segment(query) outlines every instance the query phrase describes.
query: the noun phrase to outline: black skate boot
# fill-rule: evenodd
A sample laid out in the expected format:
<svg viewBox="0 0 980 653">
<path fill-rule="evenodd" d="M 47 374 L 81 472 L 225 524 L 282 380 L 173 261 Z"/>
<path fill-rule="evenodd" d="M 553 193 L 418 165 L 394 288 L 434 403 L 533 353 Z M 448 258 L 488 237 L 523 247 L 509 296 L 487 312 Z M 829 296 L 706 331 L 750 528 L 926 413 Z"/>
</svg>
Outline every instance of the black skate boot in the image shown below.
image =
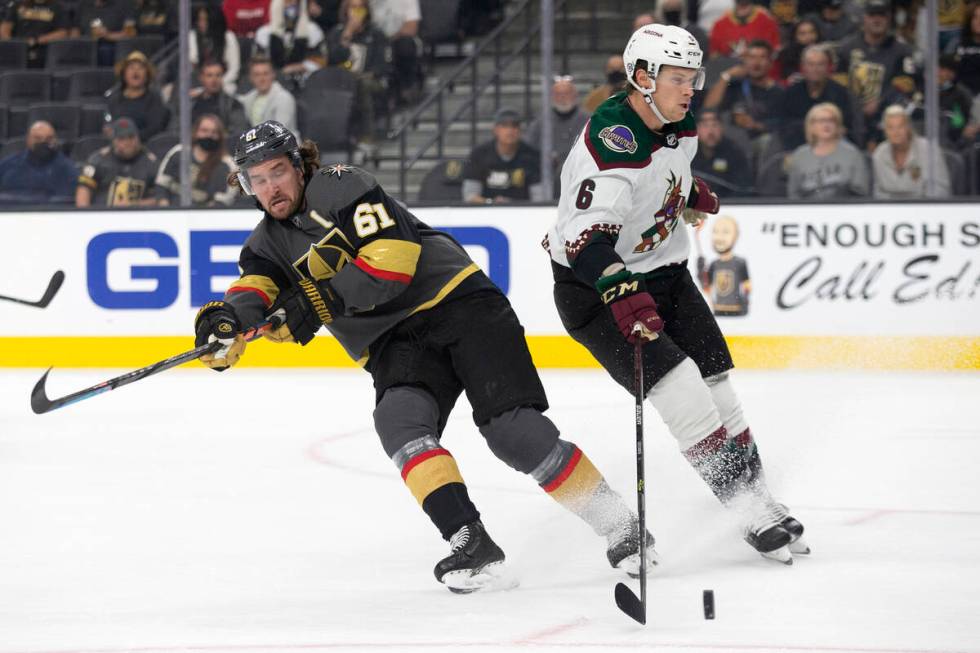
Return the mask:
<svg viewBox="0 0 980 653">
<path fill-rule="evenodd" d="M 631 578 L 638 578 L 640 570 L 639 545 L 639 525 L 637 517 L 633 517 L 631 521 L 616 529 L 606 536 L 608 544 L 607 557 L 613 568 L 624 570 Z M 648 565 L 658 565 L 658 557 L 654 547 L 654 537 L 647 530 L 646 535 L 646 554 Z"/>
<path fill-rule="evenodd" d="M 481 522 L 475 521 L 462 527 L 450 538 L 451 554 L 437 563 L 433 572 L 438 581 L 445 584 L 452 592 L 462 594 L 478 591 L 509 589 L 517 585 L 517 581 L 510 576 L 505 564 L 505 555 L 498 545 L 490 538 Z"/>
<path fill-rule="evenodd" d="M 780 523 L 781 527 L 791 534 L 791 538 L 789 548 L 791 553 L 805 555 L 811 553 L 810 547 L 802 537 L 804 532 L 804 527 L 800 521 L 789 515 L 787 507 L 782 504 L 778 504 L 787 515 Z"/>
<path fill-rule="evenodd" d="M 783 505 L 771 501 L 758 503 L 757 513 L 745 528 L 744 535 L 746 541 L 764 557 L 786 564 L 791 565 L 793 561 L 789 545 L 794 540 L 793 536 L 783 525 L 784 521 L 789 517 Z"/>
</svg>

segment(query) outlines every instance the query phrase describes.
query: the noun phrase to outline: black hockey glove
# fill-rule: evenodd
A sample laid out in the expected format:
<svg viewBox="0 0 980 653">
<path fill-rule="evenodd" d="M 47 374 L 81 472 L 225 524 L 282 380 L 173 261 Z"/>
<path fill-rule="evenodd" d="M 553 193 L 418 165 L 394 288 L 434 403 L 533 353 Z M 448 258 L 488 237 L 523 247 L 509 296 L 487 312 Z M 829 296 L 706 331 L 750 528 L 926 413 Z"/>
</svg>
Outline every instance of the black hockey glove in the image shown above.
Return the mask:
<svg viewBox="0 0 980 653">
<path fill-rule="evenodd" d="M 222 301 L 206 303 L 199 311 L 195 319 L 195 346 L 201 346 L 217 339 L 222 346 L 213 353 L 202 355 L 199 360 L 210 368 L 220 372 L 234 366 L 243 354 L 246 342 L 241 334 L 241 325 L 232 306 Z"/>
<path fill-rule="evenodd" d="M 321 326 L 331 323 L 340 307 L 338 301 L 326 282 L 315 282 L 304 278 L 295 286 L 281 293 L 273 309 L 285 311 L 285 321 L 277 328 L 266 333 L 262 336 L 276 343 L 295 342 L 305 346 L 311 341 Z"/>
</svg>

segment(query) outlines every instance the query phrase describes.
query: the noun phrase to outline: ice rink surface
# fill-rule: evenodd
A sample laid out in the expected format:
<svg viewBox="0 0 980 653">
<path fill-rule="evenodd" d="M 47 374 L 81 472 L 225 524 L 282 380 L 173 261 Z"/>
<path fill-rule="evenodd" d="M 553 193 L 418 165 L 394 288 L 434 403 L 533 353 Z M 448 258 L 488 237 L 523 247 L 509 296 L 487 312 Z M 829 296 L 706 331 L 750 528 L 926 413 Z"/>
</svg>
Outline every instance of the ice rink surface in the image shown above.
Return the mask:
<svg viewBox="0 0 980 653">
<path fill-rule="evenodd" d="M 433 580 L 432 567 L 448 550 L 381 450 L 372 429 L 373 394 L 369 376 L 359 371 L 270 371 L 239 369 L 220 375 L 191 365 L 39 417 L 29 411 L 29 393 L 41 370 L 0 371 L 0 653 L 312 653 L 342 651 L 573 651 L 934 653 L 980 651 L 980 374 L 739 372 L 733 377 L 758 442 L 773 490 L 805 525 L 814 554 L 789 568 L 762 559 L 741 540 L 738 527 L 691 470 L 649 405 L 646 430 L 649 518 L 663 564 L 650 576 L 649 625 L 641 628 L 616 609 L 612 589 L 620 578 L 605 561 L 604 542 L 525 478 L 491 456 L 462 399 L 442 440 L 455 456 L 490 533 L 503 548 L 522 585 L 510 592 L 455 596 Z M 591 457 L 613 486 L 635 505 L 632 400 L 601 372 L 543 372 L 553 421 Z M 53 370 L 48 396 L 59 397 L 117 374 L 118 370 Z M 703 620 L 700 593 L 715 591 L 717 619 Z"/>
</svg>

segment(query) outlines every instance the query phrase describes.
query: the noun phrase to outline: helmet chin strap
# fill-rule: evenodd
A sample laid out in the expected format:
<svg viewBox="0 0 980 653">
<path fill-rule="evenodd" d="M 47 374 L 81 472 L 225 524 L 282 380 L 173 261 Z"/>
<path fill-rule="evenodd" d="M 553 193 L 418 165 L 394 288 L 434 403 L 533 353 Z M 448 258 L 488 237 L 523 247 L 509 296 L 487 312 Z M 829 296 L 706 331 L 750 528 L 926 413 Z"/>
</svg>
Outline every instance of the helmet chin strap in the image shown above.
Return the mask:
<svg viewBox="0 0 980 653">
<path fill-rule="evenodd" d="M 671 122 L 660 112 L 652 98 L 652 94 L 643 93 L 644 100 L 648 105 L 651 109 L 657 118 L 665 125 Z"/>
</svg>

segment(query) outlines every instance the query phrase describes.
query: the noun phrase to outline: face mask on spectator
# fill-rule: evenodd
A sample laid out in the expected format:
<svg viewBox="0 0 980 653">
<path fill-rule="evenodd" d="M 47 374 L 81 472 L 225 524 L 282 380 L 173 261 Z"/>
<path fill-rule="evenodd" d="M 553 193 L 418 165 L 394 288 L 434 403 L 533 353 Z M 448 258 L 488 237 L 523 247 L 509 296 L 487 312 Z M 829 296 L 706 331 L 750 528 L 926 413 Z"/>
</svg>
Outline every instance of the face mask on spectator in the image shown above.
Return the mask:
<svg viewBox="0 0 980 653">
<path fill-rule="evenodd" d="M 681 19 L 681 10 L 665 10 L 663 13 L 664 19 L 668 25 L 680 25 Z"/>
<path fill-rule="evenodd" d="M 607 82 L 612 86 L 617 86 L 625 82 L 627 78 L 625 72 L 621 71 L 614 71 L 607 74 Z"/>
<path fill-rule="evenodd" d="M 55 156 L 57 151 L 54 145 L 47 142 L 38 142 L 32 146 L 28 154 L 29 159 L 34 163 L 43 164 L 49 163 Z"/>
<path fill-rule="evenodd" d="M 195 139 L 194 144 L 207 152 L 213 152 L 220 148 L 220 140 L 213 138 L 208 137 L 204 138 Z"/>
<path fill-rule="evenodd" d="M 299 10 L 297 5 L 286 6 L 283 10 L 285 19 L 291 23 L 296 21 L 298 17 L 298 12 Z"/>
</svg>

